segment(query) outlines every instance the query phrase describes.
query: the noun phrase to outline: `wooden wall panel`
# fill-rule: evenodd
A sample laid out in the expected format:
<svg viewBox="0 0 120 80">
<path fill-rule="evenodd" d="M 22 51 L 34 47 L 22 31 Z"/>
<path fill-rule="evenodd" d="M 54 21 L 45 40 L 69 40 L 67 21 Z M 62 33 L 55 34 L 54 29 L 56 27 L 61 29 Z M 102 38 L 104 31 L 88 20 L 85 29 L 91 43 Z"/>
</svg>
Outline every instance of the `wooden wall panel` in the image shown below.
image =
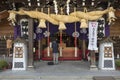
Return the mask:
<svg viewBox="0 0 120 80">
<path fill-rule="evenodd" d="M 116 20 L 114 24 L 110 26 L 110 36 L 119 36 L 120 34 L 120 18 L 116 19 Z"/>
<path fill-rule="evenodd" d="M 0 36 L 9 36 L 14 34 L 14 27 L 10 26 L 8 21 L 6 20 L 8 19 L 5 19 L 1 21 L 0 24 Z"/>
<path fill-rule="evenodd" d="M 0 12 L 0 19 L 8 18 L 9 14 L 8 11 L 4 10 L 5 11 Z"/>
<path fill-rule="evenodd" d="M 114 24 L 110 26 L 110 36 L 120 36 L 120 10 L 116 10 L 115 13 L 115 15 L 117 18 Z"/>
<path fill-rule="evenodd" d="M 120 10 L 116 10 L 115 13 L 116 17 L 120 17 Z"/>
</svg>

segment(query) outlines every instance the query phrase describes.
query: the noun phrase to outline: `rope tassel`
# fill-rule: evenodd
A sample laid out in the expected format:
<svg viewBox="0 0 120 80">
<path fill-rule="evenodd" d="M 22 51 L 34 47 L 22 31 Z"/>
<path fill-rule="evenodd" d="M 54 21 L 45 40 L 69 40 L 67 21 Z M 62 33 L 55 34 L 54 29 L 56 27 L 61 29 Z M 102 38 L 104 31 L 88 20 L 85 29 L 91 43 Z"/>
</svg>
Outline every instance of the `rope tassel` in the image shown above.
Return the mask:
<svg viewBox="0 0 120 80">
<path fill-rule="evenodd" d="M 112 8 L 114 7 L 110 7 L 109 9 L 108 16 L 109 24 L 114 21 L 115 21 L 116 17 L 115 16 L 115 12 L 114 14 L 115 10 Z"/>
<path fill-rule="evenodd" d="M 114 22 L 116 18 L 114 13 L 115 12 L 111 11 L 107 14 L 109 15 L 108 21 L 109 19 L 109 23 L 113 22 L 113 20 Z"/>
<path fill-rule="evenodd" d="M 12 12 L 9 12 L 8 22 L 9 21 L 11 21 L 13 25 L 14 26 L 15 26 L 16 18 L 16 14 L 11 11 Z"/>
<path fill-rule="evenodd" d="M 88 28 L 88 25 L 86 20 L 85 19 L 81 19 L 81 23 L 80 28 Z"/>
<path fill-rule="evenodd" d="M 42 28 L 46 28 L 46 24 L 44 19 L 40 19 L 39 22 L 39 23 L 38 27 Z"/>
<path fill-rule="evenodd" d="M 59 22 L 59 30 L 65 30 L 66 28 L 65 24 L 63 22 Z"/>
</svg>

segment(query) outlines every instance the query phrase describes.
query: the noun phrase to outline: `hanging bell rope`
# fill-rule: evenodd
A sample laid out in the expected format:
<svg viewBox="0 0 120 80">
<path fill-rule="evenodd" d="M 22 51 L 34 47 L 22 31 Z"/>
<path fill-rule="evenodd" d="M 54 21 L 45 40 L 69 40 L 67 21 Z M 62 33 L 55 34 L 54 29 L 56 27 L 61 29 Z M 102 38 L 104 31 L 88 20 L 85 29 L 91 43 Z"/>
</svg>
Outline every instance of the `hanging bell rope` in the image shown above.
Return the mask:
<svg viewBox="0 0 120 80">
<path fill-rule="evenodd" d="M 50 29 L 49 22 L 47 22 L 47 28 L 48 34 L 50 31 L 49 32 Z M 48 46 L 50 43 L 50 37 L 49 39 L 50 35 L 48 35 Z M 48 6 L 48 17 L 50 14 L 50 8 Z"/>
<path fill-rule="evenodd" d="M 47 55 L 50 56 L 50 34 L 48 34 L 47 39 L 48 46 L 47 51 L 48 51 Z M 49 29 L 50 27 L 49 26 L 49 22 L 47 22 L 47 32 L 50 33 Z M 51 16 L 49 15 L 50 13 L 50 8 L 48 6 L 48 16 Z"/>
<path fill-rule="evenodd" d="M 74 12 L 76 12 L 76 7 L 74 7 Z M 75 33 L 76 31 L 76 21 L 75 23 Z M 75 16 L 76 18 L 76 15 Z"/>
<path fill-rule="evenodd" d="M 74 40 L 75 47 L 77 47 L 77 39 L 76 34 Z M 77 30 L 76 22 L 75 23 L 75 35 Z M 76 12 L 76 7 L 74 7 L 74 12 Z M 76 15 L 75 16 L 76 18 Z"/>
<path fill-rule="evenodd" d="M 75 32 L 74 39 L 75 51 L 75 52 L 74 56 L 77 57 L 77 34 L 76 36 L 77 30 L 77 24 L 76 26 L 77 23 L 75 21 L 74 25 L 75 23 L 75 30 L 74 34 Z M 74 12 L 76 12 L 76 7 L 74 7 Z M 75 16 L 76 18 L 76 15 Z"/>
</svg>

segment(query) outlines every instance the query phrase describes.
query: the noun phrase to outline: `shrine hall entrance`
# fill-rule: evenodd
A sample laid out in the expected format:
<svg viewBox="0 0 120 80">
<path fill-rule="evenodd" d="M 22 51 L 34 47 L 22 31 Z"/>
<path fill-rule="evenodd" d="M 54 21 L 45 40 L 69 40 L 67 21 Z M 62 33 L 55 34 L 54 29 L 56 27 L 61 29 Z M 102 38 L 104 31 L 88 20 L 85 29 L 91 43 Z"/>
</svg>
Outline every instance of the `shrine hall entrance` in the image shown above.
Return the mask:
<svg viewBox="0 0 120 80">
<path fill-rule="evenodd" d="M 67 34 L 64 32 L 62 32 L 62 36 L 60 36 L 60 32 L 56 32 L 56 33 L 49 37 L 45 37 L 40 40 L 36 41 L 35 42 L 34 46 L 36 49 L 34 53 L 34 60 L 52 60 L 53 55 L 52 52 L 52 43 L 53 39 L 57 39 L 57 42 L 59 46 L 59 60 L 81 60 L 83 56 L 82 51 L 82 44 L 83 44 L 81 39 L 80 38 L 76 38 L 76 40 L 75 42 L 75 37 L 72 36 Z M 62 48 L 61 53 L 60 51 L 60 47 Z M 75 46 L 76 43 L 76 48 Z M 49 48 L 48 46 L 49 44 Z"/>
</svg>

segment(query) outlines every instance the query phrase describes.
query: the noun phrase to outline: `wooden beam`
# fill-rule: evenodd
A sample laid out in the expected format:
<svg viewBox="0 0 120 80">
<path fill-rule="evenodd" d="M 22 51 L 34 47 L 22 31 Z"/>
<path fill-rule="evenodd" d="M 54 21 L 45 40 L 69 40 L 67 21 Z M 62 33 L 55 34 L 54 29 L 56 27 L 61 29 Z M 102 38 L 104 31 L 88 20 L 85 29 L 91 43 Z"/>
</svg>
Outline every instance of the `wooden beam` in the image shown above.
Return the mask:
<svg viewBox="0 0 120 80">
<path fill-rule="evenodd" d="M 13 2 L 17 3 L 22 2 L 20 3 L 25 2 L 29 2 L 26 0 L 7 0 L 12 3 Z"/>
<path fill-rule="evenodd" d="M 115 16 L 118 17 L 120 17 L 120 10 L 116 10 L 115 12 Z"/>
<path fill-rule="evenodd" d="M 4 10 L 5 11 L 1 11 L 0 14 L 0 19 L 3 19 L 8 17 L 9 15 L 8 11 Z"/>
</svg>

